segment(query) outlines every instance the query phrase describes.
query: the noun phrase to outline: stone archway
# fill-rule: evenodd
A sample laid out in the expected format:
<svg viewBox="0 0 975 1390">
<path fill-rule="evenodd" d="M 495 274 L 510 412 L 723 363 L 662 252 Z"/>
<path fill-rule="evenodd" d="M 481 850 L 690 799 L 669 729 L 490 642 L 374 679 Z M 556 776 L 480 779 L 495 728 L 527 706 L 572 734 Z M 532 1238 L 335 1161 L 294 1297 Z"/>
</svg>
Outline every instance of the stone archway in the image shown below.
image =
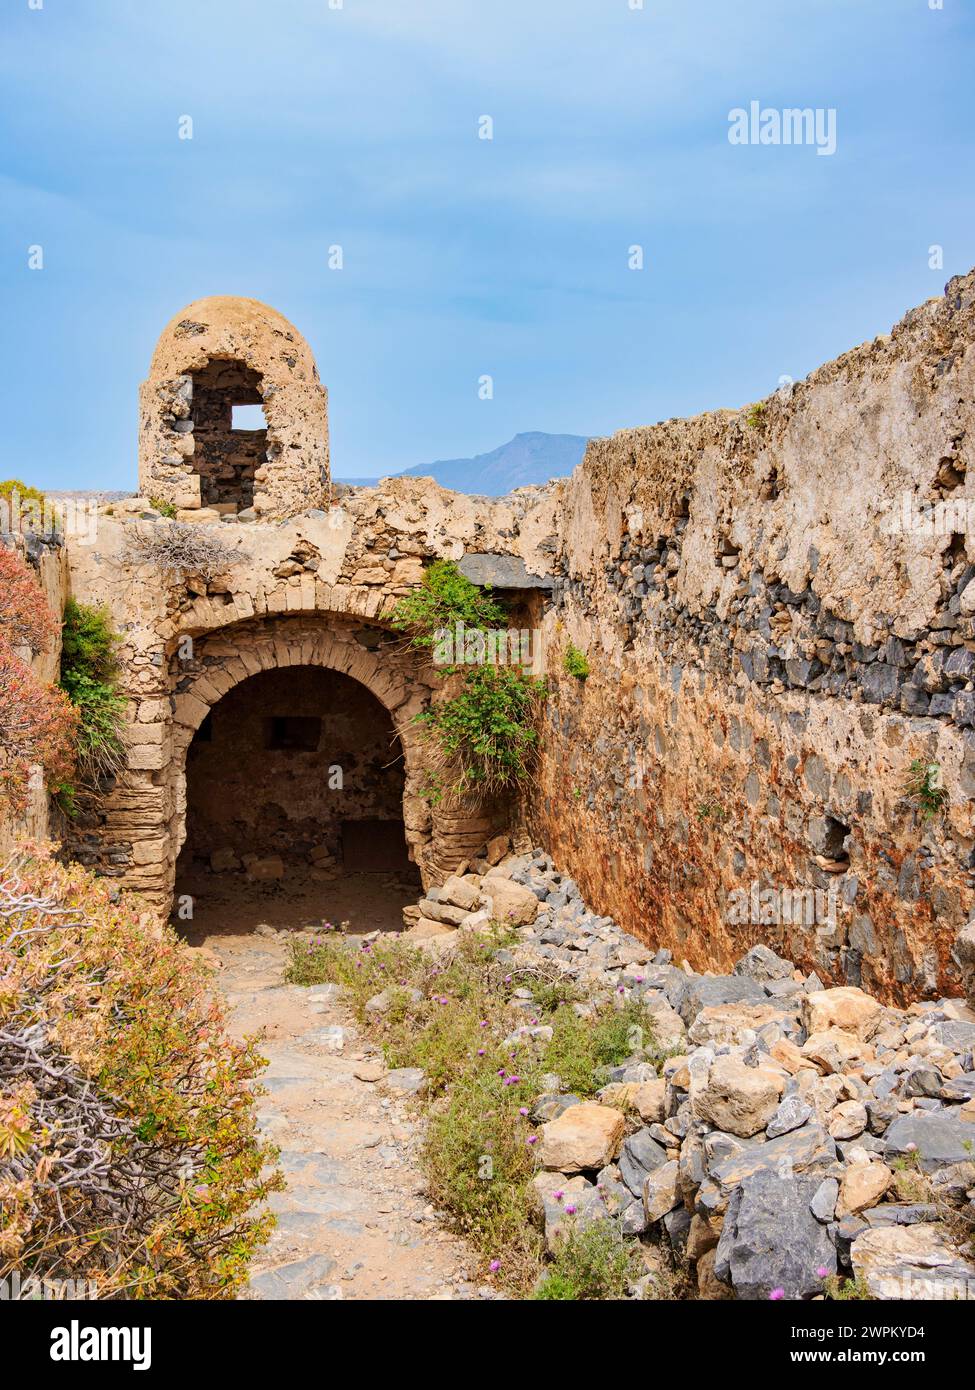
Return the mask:
<svg viewBox="0 0 975 1390">
<path fill-rule="evenodd" d="M 173 656 L 175 695 L 173 703 L 172 757 L 166 778 L 173 792 L 172 813 L 166 833 L 170 848 L 168 876 L 170 895 L 175 885 L 175 862 L 186 836 L 187 794 L 186 767 L 189 748 L 201 725 L 218 702 L 241 683 L 260 673 L 298 668 L 324 668 L 350 678 L 365 687 L 387 712 L 403 753 L 402 816 L 405 840 L 425 887 L 440 881 L 462 861 L 480 848 L 498 826 L 495 819 L 472 807 L 470 814 L 431 806 L 423 795 L 427 780 L 427 749 L 415 718 L 428 704 L 435 681 L 416 668 L 415 660 L 392 633 L 343 614 L 318 615 L 293 613 L 216 628 L 194 640 L 194 655 L 183 676 L 178 656 Z"/>
<path fill-rule="evenodd" d="M 387 710 L 362 683 L 324 666 L 296 666 L 254 674 L 231 689 L 211 709 L 186 752 L 186 838 L 180 856 L 185 865 L 204 863 L 220 872 L 235 872 L 245 864 L 264 861 L 272 869 L 264 877 L 307 872 L 310 865 L 322 876 L 340 872 L 407 873 L 410 867 L 403 824 L 404 764 L 402 748 Z"/>
</svg>

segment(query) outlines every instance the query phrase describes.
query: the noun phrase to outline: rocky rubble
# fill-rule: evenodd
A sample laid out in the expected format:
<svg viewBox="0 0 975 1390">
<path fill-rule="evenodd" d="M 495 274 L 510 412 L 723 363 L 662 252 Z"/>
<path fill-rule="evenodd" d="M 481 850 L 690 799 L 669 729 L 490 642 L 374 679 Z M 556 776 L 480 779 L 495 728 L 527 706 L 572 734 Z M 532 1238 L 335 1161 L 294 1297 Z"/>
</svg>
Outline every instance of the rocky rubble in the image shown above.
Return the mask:
<svg viewBox="0 0 975 1390">
<path fill-rule="evenodd" d="M 831 1276 L 859 1279 L 859 1288 L 874 1298 L 975 1298 L 971 1230 L 975 1222 L 975 1013 L 959 998 L 887 1008 L 856 987 L 826 988 L 763 945 L 753 946 L 728 975 L 700 975 L 647 947 L 586 907 L 575 884 L 540 850 L 513 856 L 503 836 L 488 851 L 404 913 L 409 927 L 403 936 L 438 954 L 449 949 L 458 929 L 477 929 L 496 919 L 514 927 L 518 940 L 498 953 L 511 967 L 552 966 L 580 987 L 580 1012 L 614 1001 L 639 1000 L 647 1013 L 647 1033 L 626 1062 L 609 1070 L 596 1102 L 564 1093 L 556 1076 L 532 1113 L 539 1128 L 538 1210 L 551 1249 L 570 1221 L 617 1220 L 628 1235 L 660 1243 L 690 1270 L 701 1298 L 807 1298 L 822 1295 Z M 532 1044 L 528 1025 L 512 1043 Z M 518 1000 L 533 1017 L 531 991 Z"/>
</svg>

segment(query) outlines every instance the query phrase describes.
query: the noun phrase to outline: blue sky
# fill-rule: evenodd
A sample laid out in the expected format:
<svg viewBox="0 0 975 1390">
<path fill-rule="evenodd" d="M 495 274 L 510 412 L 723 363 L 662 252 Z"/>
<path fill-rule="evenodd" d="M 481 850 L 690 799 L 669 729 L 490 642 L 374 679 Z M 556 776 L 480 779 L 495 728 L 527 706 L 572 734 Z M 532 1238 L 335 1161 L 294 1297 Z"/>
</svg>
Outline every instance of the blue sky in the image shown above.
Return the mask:
<svg viewBox="0 0 975 1390">
<path fill-rule="evenodd" d="M 973 140 L 975 3 L 963 0 L 809 0 L 617 0 L 342 0 L 110 0 L 5 0 L 0 25 L 0 87 L 4 124 L 0 181 L 1 376 L 6 402 L 0 474 L 58 486 L 134 488 L 138 391 L 160 328 L 181 307 L 204 294 L 242 294 L 272 303 L 308 337 L 329 391 L 333 473 L 376 476 L 436 459 L 487 451 L 523 429 L 594 434 L 754 400 L 879 331 L 975 263 Z M 731 146 L 727 114 L 754 99 L 766 107 L 836 108 L 838 149 L 830 158 L 807 146 Z M 628 247 L 644 246 L 645 270 L 628 269 Z M 494 118 L 494 140 L 477 139 L 479 116 Z M 342 245 L 344 269 L 328 270 L 328 247 Z M 928 268 L 930 245 L 944 246 L 944 270 Z M 27 269 L 30 245 L 43 246 L 44 269 Z M 494 377 L 494 400 L 478 399 L 481 375 Z M 193 140 L 177 138 L 182 115 L 193 117 Z"/>
</svg>

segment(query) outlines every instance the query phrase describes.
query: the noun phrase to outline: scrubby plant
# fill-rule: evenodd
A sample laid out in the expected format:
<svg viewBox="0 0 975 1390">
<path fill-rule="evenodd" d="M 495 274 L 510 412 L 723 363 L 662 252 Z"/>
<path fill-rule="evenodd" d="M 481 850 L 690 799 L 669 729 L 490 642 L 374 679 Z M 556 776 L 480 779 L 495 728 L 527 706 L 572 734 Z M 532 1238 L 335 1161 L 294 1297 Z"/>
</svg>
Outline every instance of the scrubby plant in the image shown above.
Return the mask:
<svg viewBox="0 0 975 1390">
<path fill-rule="evenodd" d="M 720 824 L 728 818 L 729 812 L 718 802 L 712 799 L 708 799 L 698 804 L 696 812 L 696 817 L 699 823 L 710 821 Z"/>
<path fill-rule="evenodd" d="M 750 407 L 746 419 L 748 426 L 752 428 L 758 428 L 764 421 L 766 415 L 767 407 L 766 402 L 758 402 Z"/>
<path fill-rule="evenodd" d="M 50 505 L 45 493 L 18 480 L 9 479 L 0 482 L 0 531 L 17 521 L 21 522 L 15 529 L 23 529 L 22 524 L 25 519 L 29 522 L 36 522 L 46 529 L 51 523 Z M 33 529 L 29 524 L 27 529 Z M 12 509 L 16 507 L 16 514 Z"/>
<path fill-rule="evenodd" d="M 444 662 L 437 670 L 442 678 L 458 677 L 461 685 L 457 693 L 435 703 L 416 717 L 436 752 L 436 765 L 430 769 L 424 793 L 432 804 L 464 796 L 488 797 L 518 791 L 529 778 L 536 750 L 538 710 L 547 690 L 544 682 L 528 673 L 520 663 L 506 664 L 486 660 L 469 666 L 461 661 Z M 508 620 L 504 609 L 491 594 L 462 575 L 453 561 L 437 560 L 426 569 L 421 586 L 398 602 L 391 619 L 394 627 L 407 634 L 410 646 L 425 651 L 462 626 L 466 632 L 497 633 Z"/>
<path fill-rule="evenodd" d="M 169 577 L 188 576 L 208 581 L 225 573 L 234 565 L 249 558 L 245 552 L 228 544 L 196 523 L 173 522 L 166 525 L 144 523 L 129 527 L 126 539 L 126 560 L 133 565 L 150 564 Z"/>
<path fill-rule="evenodd" d="M 521 668 L 484 665 L 467 670 L 461 690 L 452 697 L 431 705 L 417 718 L 436 747 L 442 764 L 437 773 L 453 794 L 472 793 L 488 796 L 519 789 L 530 779 L 538 739 L 537 724 L 538 710 L 547 690 L 545 682 L 524 672 Z"/>
<path fill-rule="evenodd" d="M 942 782 L 941 766 L 937 763 L 915 758 L 910 765 L 904 789 L 905 795 L 917 805 L 925 821 L 933 819 L 944 811 L 948 801 L 948 793 Z"/>
<path fill-rule="evenodd" d="M 644 1272 L 638 1249 L 624 1239 L 615 1223 L 608 1221 L 599 1221 L 581 1228 L 570 1229 L 558 1242 L 552 1263 L 532 1294 L 532 1299 L 540 1301 L 562 1301 L 622 1300 L 627 1297 L 629 1287 Z"/>
<path fill-rule="evenodd" d="M 0 1278 L 82 1279 L 96 1284 L 99 1297 L 205 1299 L 231 1297 L 247 1276 L 249 1260 L 273 1224 L 263 1203 L 283 1183 L 273 1166 L 274 1152 L 257 1135 L 254 1083 L 264 1065 L 252 1040 L 232 1041 L 206 969 L 170 929 L 155 930 L 149 918 L 113 903 L 108 888 L 82 870 L 36 856 L 24 858 L 0 877 Z"/>
<path fill-rule="evenodd" d="M 126 701 L 118 692 L 117 639 L 107 609 L 82 605 L 71 599 L 66 603 L 62 633 L 61 686 L 78 713 L 77 762 L 82 782 L 91 785 L 102 775 L 117 773 L 123 764 L 122 731 Z"/>
<path fill-rule="evenodd" d="M 23 809 L 32 765 L 39 767 L 52 789 L 69 785 L 75 769 L 75 747 L 78 725 L 77 714 L 65 695 L 55 687 L 43 683 L 33 672 L 28 660 L 49 649 L 57 634 L 57 621 L 32 570 L 15 553 L 0 546 L 0 795 L 14 813 Z"/>
<path fill-rule="evenodd" d="M 391 620 L 394 627 L 408 635 L 411 646 L 421 649 L 430 648 L 436 643 L 438 632 L 455 629 L 460 623 L 466 628 L 486 630 L 497 629 L 506 623 L 507 616 L 504 609 L 492 595 L 489 588 L 482 588 L 463 576 L 453 561 L 436 560 L 425 569 L 420 586 L 398 601 Z"/>
<path fill-rule="evenodd" d="M 851 1279 L 841 1277 L 837 1275 L 830 1275 L 824 1281 L 824 1293 L 826 1298 L 831 1301 L 871 1301 L 873 1297 L 865 1280 L 859 1277 Z"/>
<path fill-rule="evenodd" d="M 587 656 L 570 641 L 563 656 L 563 667 L 567 674 L 577 679 L 584 680 L 589 676 L 591 668 Z"/>
<path fill-rule="evenodd" d="M 149 501 L 152 508 L 168 519 L 175 519 L 177 514 L 177 507 L 172 503 L 156 497 L 150 497 Z"/>
<path fill-rule="evenodd" d="M 617 1007 L 592 1005 L 582 1018 L 577 1011 L 578 989 L 556 966 L 513 967 L 496 960 L 498 949 L 516 938 L 500 927 L 485 934 L 460 931 L 447 956 L 437 960 L 399 940 L 359 942 L 331 934 L 295 940 L 287 978 L 294 984 L 339 983 L 365 1031 L 381 1046 L 390 1067 L 419 1067 L 424 1071 L 427 1126 L 422 1158 L 431 1196 L 451 1217 L 454 1224 L 496 1269 L 499 1280 L 516 1294 L 531 1290 L 544 1266 L 544 1244 L 536 1222 L 537 1198 L 532 1185 L 537 1138 L 529 1111 L 548 1073 L 558 1073 L 563 1088 L 590 1097 L 606 1082 L 609 1068 L 629 1058 L 657 1056 L 648 1017 L 638 999 L 620 1000 Z M 512 997 L 522 985 L 532 989 L 536 1020 L 552 1027 L 552 1038 L 514 1044 L 515 1031 L 530 1021 Z M 382 996 L 383 1008 L 365 1008 L 376 995 Z"/>
</svg>

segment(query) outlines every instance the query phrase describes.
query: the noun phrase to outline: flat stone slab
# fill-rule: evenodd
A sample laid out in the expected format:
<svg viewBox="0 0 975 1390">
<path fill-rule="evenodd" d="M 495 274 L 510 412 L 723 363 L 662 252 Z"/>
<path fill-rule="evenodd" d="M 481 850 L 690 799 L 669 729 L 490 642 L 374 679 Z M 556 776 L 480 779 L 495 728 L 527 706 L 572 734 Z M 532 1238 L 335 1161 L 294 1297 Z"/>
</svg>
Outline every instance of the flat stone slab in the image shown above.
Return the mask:
<svg viewBox="0 0 975 1390">
<path fill-rule="evenodd" d="M 865 1282 L 873 1298 L 887 1300 L 928 1300 L 975 1301 L 975 1266 L 947 1243 L 943 1224 L 898 1225 L 867 1230 L 856 1237 L 851 1248 L 854 1273 Z"/>
<path fill-rule="evenodd" d="M 289 1300 L 308 1296 L 326 1284 L 335 1269 L 335 1261 L 323 1254 L 316 1254 L 299 1261 L 281 1266 L 276 1269 L 262 1272 L 250 1280 L 249 1289 L 252 1294 L 263 1300 Z"/>
<path fill-rule="evenodd" d="M 945 1166 L 975 1160 L 975 1126 L 951 1115 L 915 1113 L 904 1116 L 893 1122 L 886 1133 L 885 1155 L 888 1159 L 915 1155 L 919 1168 L 928 1173 Z"/>
<path fill-rule="evenodd" d="M 538 590 L 551 591 L 554 587 L 554 579 L 550 576 L 533 575 L 528 572 L 523 560 L 519 557 L 490 553 L 468 553 L 458 563 L 459 572 L 473 583 L 501 589 Z"/>
</svg>

